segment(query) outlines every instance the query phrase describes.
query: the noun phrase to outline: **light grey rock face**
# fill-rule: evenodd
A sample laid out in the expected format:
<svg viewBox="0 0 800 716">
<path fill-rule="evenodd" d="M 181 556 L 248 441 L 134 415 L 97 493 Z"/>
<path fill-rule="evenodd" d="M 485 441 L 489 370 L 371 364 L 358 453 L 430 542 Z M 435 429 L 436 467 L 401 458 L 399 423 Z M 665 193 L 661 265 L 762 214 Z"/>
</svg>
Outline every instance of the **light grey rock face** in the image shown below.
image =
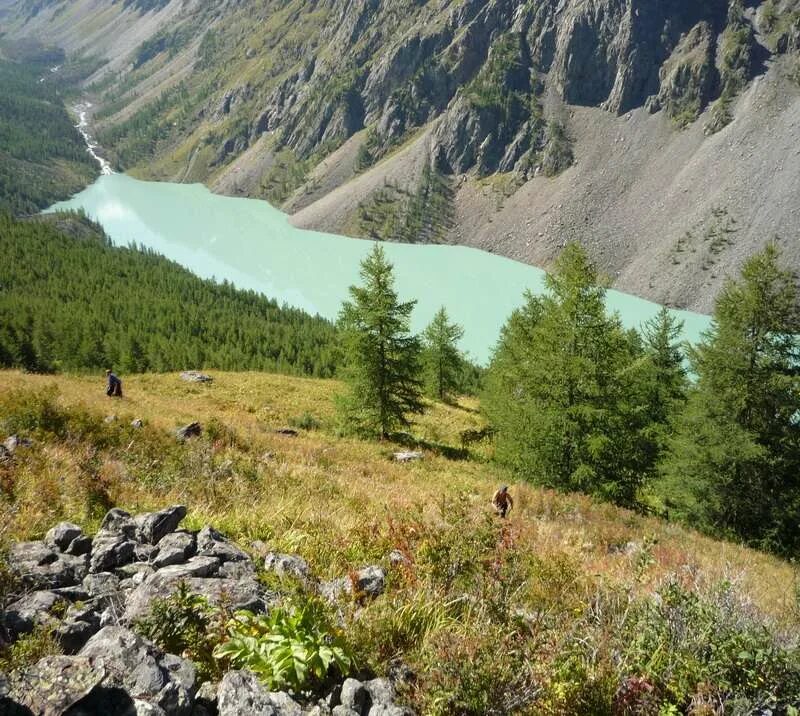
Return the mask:
<svg viewBox="0 0 800 716">
<path fill-rule="evenodd" d="M 369 693 L 362 682 L 352 678 L 348 678 L 343 683 L 341 689 L 340 700 L 341 706 L 351 709 L 357 713 L 361 714 L 368 706 L 369 700 Z"/>
<path fill-rule="evenodd" d="M 104 683 L 104 687 L 116 687 L 124 691 L 130 698 L 147 702 L 170 714 L 189 716 L 194 702 L 194 695 L 197 687 L 195 670 L 191 662 L 174 655 L 165 655 L 152 645 L 134 633 L 122 627 L 106 627 L 91 638 L 80 652 L 79 656 L 103 661 L 109 676 Z M 98 700 L 103 694 L 96 694 Z"/>
<path fill-rule="evenodd" d="M 197 554 L 201 556 L 209 556 L 217 558 L 222 562 L 235 561 L 244 561 L 249 560 L 249 555 L 241 549 L 231 542 L 215 529 L 209 526 L 204 526 L 197 535 Z"/>
<path fill-rule="evenodd" d="M 332 716 L 361 716 L 361 712 L 341 704 L 336 706 L 332 710 Z"/>
<path fill-rule="evenodd" d="M 377 678 L 363 683 L 369 696 L 369 700 L 372 706 L 381 705 L 392 705 L 396 698 L 396 692 L 391 680 L 384 678 Z"/>
<path fill-rule="evenodd" d="M 669 117 L 684 125 L 695 120 L 710 101 L 716 88 L 718 76 L 715 64 L 715 37 L 712 29 L 708 23 L 702 21 L 690 31 L 679 43 L 660 70 L 660 86 L 658 94 L 648 100 L 647 107 L 652 113 L 663 109 Z"/>
<path fill-rule="evenodd" d="M 10 605 L 6 610 L 6 624 L 13 635 L 18 636 L 33 631 L 35 626 L 55 622 L 54 618 L 50 613 L 57 604 L 63 603 L 63 599 L 51 591 L 37 591 L 24 596 Z"/>
<path fill-rule="evenodd" d="M 11 570 L 19 580 L 24 588 L 31 590 L 45 590 L 73 586 L 79 583 L 88 572 L 86 557 L 62 554 L 41 542 L 20 542 L 11 545 L 7 558 Z"/>
<path fill-rule="evenodd" d="M 62 522 L 49 530 L 45 537 L 45 544 L 61 551 L 66 551 L 70 545 L 74 540 L 82 535 L 82 529 L 78 526 L 74 524 L 66 522 Z"/>
<path fill-rule="evenodd" d="M 409 708 L 391 704 L 387 705 L 379 704 L 371 707 L 368 712 L 368 716 L 413 716 L 413 711 Z"/>
<path fill-rule="evenodd" d="M 219 716 L 241 716 L 245 714 L 252 716 L 278 716 L 269 693 L 250 671 L 231 671 L 226 674 L 219 685 L 217 705 Z"/>
<path fill-rule="evenodd" d="M 186 507 L 182 505 L 176 505 L 161 511 L 137 516 L 134 520 L 137 526 L 137 535 L 138 541 L 152 545 L 157 545 L 162 538 L 177 529 L 179 523 L 186 516 Z"/>
<path fill-rule="evenodd" d="M 288 694 L 284 692 L 269 692 L 269 697 L 272 705 L 275 711 L 276 716 L 302 716 L 303 712 L 302 707 Z"/>
<path fill-rule="evenodd" d="M 152 560 L 153 567 L 157 569 L 167 566 L 184 563 L 188 559 L 193 556 L 196 550 L 196 540 L 194 535 L 186 532 L 175 532 L 164 537 L 159 541 L 157 551 Z"/>
</svg>

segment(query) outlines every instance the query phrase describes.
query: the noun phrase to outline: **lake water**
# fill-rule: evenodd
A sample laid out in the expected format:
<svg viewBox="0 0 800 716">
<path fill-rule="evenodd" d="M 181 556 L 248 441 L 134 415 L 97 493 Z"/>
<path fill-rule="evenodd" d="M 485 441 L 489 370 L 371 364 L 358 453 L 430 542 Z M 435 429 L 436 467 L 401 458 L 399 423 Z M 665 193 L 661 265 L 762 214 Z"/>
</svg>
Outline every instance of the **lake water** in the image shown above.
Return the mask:
<svg viewBox="0 0 800 716">
<path fill-rule="evenodd" d="M 114 243 L 122 246 L 133 242 L 149 247 L 205 278 L 227 279 L 239 287 L 253 289 L 286 303 L 335 320 L 350 285 L 359 282 L 359 263 L 371 248 L 373 242 L 298 229 L 290 225 L 287 216 L 264 201 L 217 196 L 203 186 L 139 181 L 123 174 L 105 175 L 71 200 L 54 205 L 51 210 L 81 208 L 102 225 Z M 441 305 L 445 305 L 451 317 L 466 329 L 462 347 L 477 361 L 486 362 L 508 315 L 522 303 L 524 291 L 542 292 L 545 273 L 540 269 L 478 250 L 456 246 L 383 244 L 394 269 L 400 300 L 418 299 L 411 326 L 416 332 L 424 328 Z M 660 310 L 657 304 L 615 291 L 608 291 L 608 308 L 618 311 L 625 326 L 637 328 Z M 709 317 L 684 311 L 673 312 L 685 323 L 685 339 L 694 342 L 709 325 Z"/>
</svg>

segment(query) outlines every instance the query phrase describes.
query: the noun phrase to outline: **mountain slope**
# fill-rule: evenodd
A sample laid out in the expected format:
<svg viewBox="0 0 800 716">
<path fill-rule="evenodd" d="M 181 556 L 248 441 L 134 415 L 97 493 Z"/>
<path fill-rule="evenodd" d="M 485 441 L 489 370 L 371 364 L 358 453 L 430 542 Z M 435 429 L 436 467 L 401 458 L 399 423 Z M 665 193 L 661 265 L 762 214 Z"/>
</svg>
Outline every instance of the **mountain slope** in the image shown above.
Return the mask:
<svg viewBox="0 0 800 716">
<path fill-rule="evenodd" d="M 13 431 L 34 440 L 0 463 L 0 544 L 41 537 L 59 520 L 70 520 L 93 532 L 110 506 L 136 511 L 186 504 L 188 530 L 210 523 L 259 557 L 259 579 L 269 592 L 289 592 L 304 605 L 309 597 L 295 580 L 261 570 L 265 550 L 299 555 L 322 581 L 377 564 L 386 567 L 385 593 L 373 601 L 357 594 L 336 603 L 336 621 L 357 653 L 359 670 L 401 677 L 409 704 L 425 716 L 504 714 L 547 716 L 635 713 L 758 713 L 766 703 L 778 714 L 800 703 L 800 660 L 795 565 L 576 495 L 563 495 L 521 484 L 511 484 L 515 505 L 507 521 L 492 517 L 489 504 L 492 492 L 509 477 L 487 459 L 492 449 L 485 442 L 460 451 L 459 432 L 482 427 L 472 401 L 458 406 L 433 405 L 412 430 L 423 445 L 424 459 L 409 464 L 391 460 L 392 444 L 346 439 L 336 436 L 333 397 L 341 387 L 334 382 L 257 374 L 216 373 L 211 385 L 188 386 L 175 375 L 126 376 L 126 398 L 112 403 L 119 420 L 103 419 L 112 408 L 98 377 L 53 377 L 0 371 L 0 440 Z M 11 669 L 42 656 L 41 632 L 35 632 L 26 649 L 11 653 Z M 275 432 L 303 413 L 320 425 L 290 438 Z M 179 443 L 173 429 L 191 421 L 202 422 L 203 436 Z M 135 416 L 144 420 L 143 429 L 129 426 Z M 0 669 L 8 668 L 0 643 Z M 247 570 L 232 575 L 247 580 Z"/>
<path fill-rule="evenodd" d="M 208 3 L 172 0 L 152 7 L 95 0 L 49 0 L 33 18 L 18 2 L 12 34 L 42 36 L 75 52 L 103 55 L 108 61 L 86 84 L 101 102 L 95 119 L 99 136 L 121 166 L 144 177 L 208 183 L 215 191 L 268 198 L 292 213 L 300 226 L 389 239 L 465 243 L 544 265 L 567 238 L 581 239 L 620 288 L 690 308 L 708 309 L 722 277 L 775 232 L 792 244 L 798 235 L 794 198 L 800 188 L 800 163 L 789 161 L 795 148 L 800 87 L 800 4 L 795 0 L 769 0 L 744 6 L 740 0 L 591 0 L 491 1 L 272 0 Z M 738 230 L 714 241 L 719 215 L 727 215 Z"/>
</svg>

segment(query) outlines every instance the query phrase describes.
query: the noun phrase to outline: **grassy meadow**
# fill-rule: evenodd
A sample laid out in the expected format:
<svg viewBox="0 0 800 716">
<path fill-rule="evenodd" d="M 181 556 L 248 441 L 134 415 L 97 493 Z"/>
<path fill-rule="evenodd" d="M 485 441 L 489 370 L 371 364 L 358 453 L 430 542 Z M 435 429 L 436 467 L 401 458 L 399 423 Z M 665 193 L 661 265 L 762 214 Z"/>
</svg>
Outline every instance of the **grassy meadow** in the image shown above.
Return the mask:
<svg viewBox="0 0 800 716">
<path fill-rule="evenodd" d="M 247 548 L 257 540 L 278 551 L 301 554 L 320 578 L 336 577 L 370 563 L 388 563 L 389 552 L 399 550 L 404 563 L 390 570 L 388 593 L 371 603 L 343 605 L 340 615 L 362 671 L 383 674 L 402 666 L 408 673 L 405 697 L 420 713 L 665 714 L 743 713 L 770 702 L 782 714 L 800 699 L 798 567 L 766 554 L 709 539 L 679 526 L 594 501 L 514 483 L 492 461 L 489 442 L 462 447 L 460 433 L 484 427 L 476 400 L 463 399 L 455 406 L 432 404 L 401 443 L 361 441 L 337 435 L 333 398 L 341 388 L 337 382 L 255 373 L 213 373 L 213 384 L 187 384 L 175 374 L 123 376 L 125 396 L 120 402 L 105 397 L 103 376 L 41 376 L 3 371 L 0 375 L 0 439 L 15 431 L 35 441 L 0 468 L 0 542 L 40 538 L 56 521 L 71 520 L 93 531 L 111 505 L 137 512 L 182 502 L 188 509 L 187 525 L 197 528 L 209 522 Z M 488 504 L 494 489 L 508 481 L 516 506 L 505 523 L 494 517 Z M 203 424 L 203 436 L 180 445 L 174 429 L 194 420 Z M 424 451 L 421 462 L 394 463 L 392 453 L 410 447 Z M 276 429 L 296 426 L 296 438 L 276 433 Z M 129 425 L 136 417 L 145 423 L 138 431 Z"/>
</svg>

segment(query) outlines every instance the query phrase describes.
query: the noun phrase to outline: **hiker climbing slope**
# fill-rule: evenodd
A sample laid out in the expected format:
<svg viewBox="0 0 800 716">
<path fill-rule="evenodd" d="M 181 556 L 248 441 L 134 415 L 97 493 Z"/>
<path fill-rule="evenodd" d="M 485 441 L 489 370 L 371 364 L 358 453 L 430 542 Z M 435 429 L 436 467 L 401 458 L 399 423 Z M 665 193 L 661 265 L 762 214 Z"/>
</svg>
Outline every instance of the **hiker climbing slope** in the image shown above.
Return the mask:
<svg viewBox="0 0 800 716">
<path fill-rule="evenodd" d="M 106 372 L 107 380 L 108 380 L 106 394 L 110 397 L 117 397 L 122 398 L 122 382 L 109 368 Z"/>
<path fill-rule="evenodd" d="M 501 518 L 505 518 L 513 507 L 513 500 L 508 492 L 508 487 L 504 484 L 495 492 L 492 498 L 492 506 L 494 507 L 495 511 Z"/>
</svg>

